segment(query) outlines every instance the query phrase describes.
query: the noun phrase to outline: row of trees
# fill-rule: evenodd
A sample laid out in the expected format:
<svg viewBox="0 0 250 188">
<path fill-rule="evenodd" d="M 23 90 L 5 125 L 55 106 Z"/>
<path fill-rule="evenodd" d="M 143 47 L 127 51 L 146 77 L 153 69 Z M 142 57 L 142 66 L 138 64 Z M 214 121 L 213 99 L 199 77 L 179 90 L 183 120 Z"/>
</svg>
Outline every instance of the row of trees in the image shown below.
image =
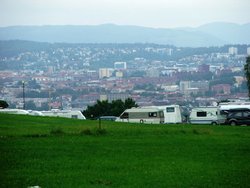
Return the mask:
<svg viewBox="0 0 250 188">
<path fill-rule="evenodd" d="M 88 106 L 87 108 L 83 113 L 84 116 L 89 119 L 95 119 L 101 116 L 118 116 L 124 111 L 127 109 L 134 107 L 138 107 L 138 106 L 134 100 L 130 98 L 129 98 L 124 101 L 124 102 L 121 100 L 115 100 L 111 102 L 107 101 L 108 100 L 102 101 L 98 100 L 96 104 L 92 106 Z"/>
<path fill-rule="evenodd" d="M 249 55 L 246 59 L 246 63 L 244 67 L 246 79 L 247 79 L 248 93 L 249 99 L 250 97 L 250 57 Z"/>
</svg>

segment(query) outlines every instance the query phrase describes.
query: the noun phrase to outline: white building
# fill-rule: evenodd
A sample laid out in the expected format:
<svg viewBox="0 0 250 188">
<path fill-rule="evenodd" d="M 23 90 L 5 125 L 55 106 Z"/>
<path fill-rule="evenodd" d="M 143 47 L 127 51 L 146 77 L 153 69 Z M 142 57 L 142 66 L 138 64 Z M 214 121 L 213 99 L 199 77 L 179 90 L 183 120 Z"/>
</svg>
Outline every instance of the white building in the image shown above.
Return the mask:
<svg viewBox="0 0 250 188">
<path fill-rule="evenodd" d="M 191 82 L 189 81 L 180 81 L 180 90 L 183 94 L 184 93 L 191 87 Z"/>
<path fill-rule="evenodd" d="M 238 53 L 238 49 L 235 47 L 229 47 L 228 52 L 230 55 L 237 55 Z"/>
<path fill-rule="evenodd" d="M 249 55 L 250 57 L 250 47 L 248 47 L 247 50 L 247 55 Z"/>
<path fill-rule="evenodd" d="M 112 94 L 104 94 L 100 95 L 100 101 L 103 101 L 108 100 L 109 102 L 117 100 L 121 99 L 119 100 L 125 101 L 128 97 L 129 99 L 129 94 L 123 93 L 116 93 Z"/>
<path fill-rule="evenodd" d="M 152 69 L 148 69 L 146 73 L 148 77 L 159 77 L 160 75 L 160 71 L 156 68 L 150 68 Z"/>
<path fill-rule="evenodd" d="M 114 69 L 108 68 L 100 68 L 99 71 L 99 78 L 103 78 L 107 77 L 107 78 L 111 77 L 114 71 Z"/>
<path fill-rule="evenodd" d="M 177 85 L 162 85 L 161 88 L 168 92 L 174 92 L 179 90 L 179 86 Z"/>
</svg>

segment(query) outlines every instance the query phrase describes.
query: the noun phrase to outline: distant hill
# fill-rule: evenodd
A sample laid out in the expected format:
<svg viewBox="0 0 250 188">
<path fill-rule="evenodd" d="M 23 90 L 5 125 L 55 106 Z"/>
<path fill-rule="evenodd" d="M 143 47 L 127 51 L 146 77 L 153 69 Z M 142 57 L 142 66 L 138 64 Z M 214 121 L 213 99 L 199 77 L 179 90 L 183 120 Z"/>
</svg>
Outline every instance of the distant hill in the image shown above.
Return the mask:
<svg viewBox="0 0 250 188">
<path fill-rule="evenodd" d="M 250 23 L 241 25 L 236 24 L 232 23 L 228 23 L 218 22 L 219 23 L 214 23 L 203 25 L 197 28 L 197 30 L 208 34 L 216 37 L 228 43 L 235 44 L 250 44 Z"/>
<path fill-rule="evenodd" d="M 195 47 L 218 46 L 226 44 L 250 44 L 250 24 L 240 25 L 228 23 L 211 23 L 195 28 L 176 28 L 172 29 L 140 27 L 141 26 L 125 26 L 110 24 L 92 26 L 88 25 L 78 26 L 69 25 L 61 26 L 20 26 L 0 27 L 0 40 L 25 40 L 43 42 L 48 42 L 52 43 L 56 42 L 75 43 L 149 43 L 166 44 L 187 47 Z"/>
</svg>

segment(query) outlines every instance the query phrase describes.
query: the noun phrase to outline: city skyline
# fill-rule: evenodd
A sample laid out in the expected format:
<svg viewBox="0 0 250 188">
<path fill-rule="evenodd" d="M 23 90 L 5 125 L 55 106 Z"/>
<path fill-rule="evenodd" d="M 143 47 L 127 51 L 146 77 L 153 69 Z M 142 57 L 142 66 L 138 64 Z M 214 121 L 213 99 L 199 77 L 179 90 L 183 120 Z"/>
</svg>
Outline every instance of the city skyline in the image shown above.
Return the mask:
<svg viewBox="0 0 250 188">
<path fill-rule="evenodd" d="M 86 0 L 82 1 L 78 0 L 57 0 L 53 1 L 45 0 L 21 0 L 17 1 L 13 0 L 0 0 L 0 26 L 2 27 L 16 25 L 96 25 L 110 23 L 121 25 L 137 25 L 157 28 L 194 27 L 213 22 L 230 22 L 240 24 L 250 23 L 250 18 L 248 8 L 250 5 L 250 1 L 246 0 L 242 0 L 238 1 L 234 0 L 223 0 L 219 1 L 213 0 L 189 0 L 185 1 L 177 0 L 174 1 L 170 0 L 133 0 Z"/>
</svg>

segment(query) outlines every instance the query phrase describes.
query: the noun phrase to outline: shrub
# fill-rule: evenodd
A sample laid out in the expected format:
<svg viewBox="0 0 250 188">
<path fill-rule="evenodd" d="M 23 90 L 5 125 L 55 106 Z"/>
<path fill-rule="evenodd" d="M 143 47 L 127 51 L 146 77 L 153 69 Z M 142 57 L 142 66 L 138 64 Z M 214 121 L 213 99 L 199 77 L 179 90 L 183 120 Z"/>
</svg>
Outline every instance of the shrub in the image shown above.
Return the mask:
<svg viewBox="0 0 250 188">
<path fill-rule="evenodd" d="M 198 135 L 203 134 L 208 134 L 208 135 L 212 133 L 212 130 L 206 129 L 199 130 L 193 129 L 193 133 Z"/>
<path fill-rule="evenodd" d="M 24 137 L 37 138 L 44 137 L 48 137 L 48 135 L 46 134 L 27 134 L 29 135 L 24 135 Z"/>
<path fill-rule="evenodd" d="M 63 130 L 60 128 L 53 128 L 50 132 L 50 134 L 55 135 L 60 135 L 64 134 Z"/>
<path fill-rule="evenodd" d="M 184 134 L 188 133 L 184 130 L 180 130 L 180 133 Z"/>
<path fill-rule="evenodd" d="M 196 134 L 200 134 L 199 131 L 198 131 L 195 129 L 193 129 L 193 133 Z"/>
<path fill-rule="evenodd" d="M 95 130 L 96 135 L 106 135 L 107 133 L 106 129 L 96 129 L 96 132 Z"/>
<path fill-rule="evenodd" d="M 107 133 L 106 129 L 103 129 L 97 128 L 93 130 L 92 130 L 88 128 L 83 130 L 79 133 L 82 135 L 93 135 L 97 136 L 102 135 L 106 135 Z"/>
<path fill-rule="evenodd" d="M 93 135 L 93 132 L 88 128 L 83 130 L 79 133 L 82 135 Z"/>
<path fill-rule="evenodd" d="M 3 100 L 0 100 L 0 108 L 8 108 L 8 106 L 9 106 L 7 102 Z"/>
</svg>

